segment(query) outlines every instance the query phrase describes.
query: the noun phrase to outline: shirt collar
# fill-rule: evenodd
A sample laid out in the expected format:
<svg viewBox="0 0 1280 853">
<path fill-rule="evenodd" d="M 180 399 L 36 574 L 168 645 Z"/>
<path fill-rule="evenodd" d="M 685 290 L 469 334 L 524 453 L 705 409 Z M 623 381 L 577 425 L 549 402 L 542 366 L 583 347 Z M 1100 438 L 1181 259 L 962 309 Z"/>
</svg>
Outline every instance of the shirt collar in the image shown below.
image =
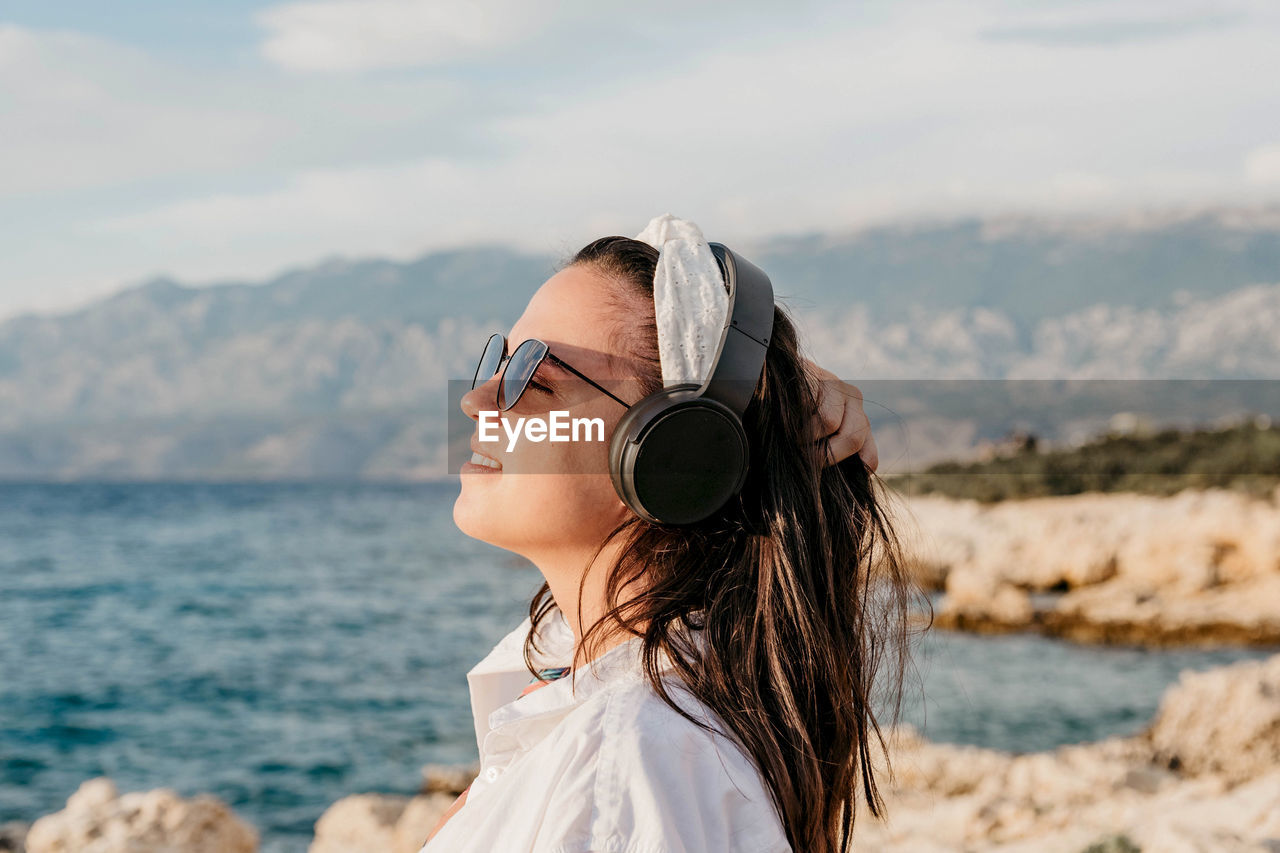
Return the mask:
<svg viewBox="0 0 1280 853">
<path fill-rule="evenodd" d="M 531 617 L 526 617 L 522 622 L 499 641 L 488 654 L 469 671 L 467 676 L 477 742 L 482 754 L 485 738 L 490 730 L 489 717 L 494 711 L 512 701 L 532 679 L 523 657 L 524 642 L 531 629 Z M 556 608 L 540 625 L 539 644 L 545 651 L 535 662 L 547 666 L 562 666 L 571 663 L 574 646 L 573 634 L 560 610 Z"/>
<path fill-rule="evenodd" d="M 504 637 L 487 656 L 467 673 L 478 747 L 483 761 L 486 753 L 485 743 L 491 732 L 501 729 L 516 740 L 511 746 L 538 739 L 538 733 L 551 727 L 573 708 L 610 683 L 643 678 L 642 638 L 631 637 L 581 667 L 546 686 L 523 696 L 519 695 L 532 678 L 523 658 L 523 645 L 532 621 L 527 616 L 522 623 Z M 545 651 L 535 657 L 535 664 L 542 666 L 564 666 L 572 664 L 575 637 L 558 607 L 540 624 L 539 644 Z M 670 667 L 670 660 L 660 651 L 659 668 L 664 671 Z"/>
</svg>

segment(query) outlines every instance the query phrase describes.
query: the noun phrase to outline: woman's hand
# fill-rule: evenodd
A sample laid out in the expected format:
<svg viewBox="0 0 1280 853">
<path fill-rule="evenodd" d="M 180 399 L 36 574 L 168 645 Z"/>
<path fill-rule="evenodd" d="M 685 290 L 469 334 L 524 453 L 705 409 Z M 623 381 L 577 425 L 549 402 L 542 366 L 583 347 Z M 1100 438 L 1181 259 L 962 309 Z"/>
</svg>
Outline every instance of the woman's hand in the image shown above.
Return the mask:
<svg viewBox="0 0 1280 853">
<path fill-rule="evenodd" d="M 825 459 L 827 465 L 834 464 L 857 453 L 870 471 L 874 472 L 878 465 L 878 456 L 869 421 L 863 408 L 863 395 L 856 386 L 842 381 L 828 371 L 805 358 L 806 367 L 816 379 L 818 398 L 818 410 L 815 420 L 815 451 L 821 454 L 825 442 L 829 455 Z"/>
</svg>

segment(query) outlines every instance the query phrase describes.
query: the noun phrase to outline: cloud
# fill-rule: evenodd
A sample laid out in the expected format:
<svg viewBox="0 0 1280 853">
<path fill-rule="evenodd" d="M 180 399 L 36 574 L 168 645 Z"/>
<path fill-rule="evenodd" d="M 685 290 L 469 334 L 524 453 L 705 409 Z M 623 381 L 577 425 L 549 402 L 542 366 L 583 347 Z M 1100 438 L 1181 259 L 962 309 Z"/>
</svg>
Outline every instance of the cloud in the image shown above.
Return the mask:
<svg viewBox="0 0 1280 853">
<path fill-rule="evenodd" d="M 31 31 L 0 23 L 0 83 L 4 92 L 4 129 L 0 136 L 0 195 L 98 186 L 228 165 L 247 153 L 267 145 L 278 126 L 268 115 L 212 97 L 206 85 L 199 101 L 184 97 L 173 76 L 157 75 L 158 67 L 143 54 L 120 45 L 76 33 Z"/>
<path fill-rule="evenodd" d="M 1280 184 L 1280 144 L 1275 144 L 1254 149 L 1247 154 L 1244 160 L 1244 170 L 1247 180 L 1256 184 Z"/>
<path fill-rule="evenodd" d="M 1233 2 L 1224 13 L 1248 15 L 1250 27 L 1209 27 L 1184 37 L 1139 39 L 1074 51 L 1030 41 L 983 39 L 989 30 L 1082 21 L 1105 6 L 1117 21 L 1151 19 L 1155 2 L 1027 4 L 1004 0 L 977 3 L 845 4 L 812 0 L 785 7 L 749 0 L 736 4 L 652 0 L 642 11 L 609 2 L 521 6 L 510 20 L 546 14 L 516 34 L 491 2 L 464 26 L 432 28 L 420 5 L 374 0 L 281 5 L 264 12 L 275 63 L 186 68 L 89 36 L 0 27 L 0 80 L 6 124 L 0 135 L 0 214 L 0 316 L 16 305 L 54 304 L 60 294 L 100 292 L 160 270 L 191 280 L 259 276 L 335 253 L 410 255 L 467 242 L 503 242 L 543 251 L 568 252 L 601 233 L 634 233 L 655 213 L 670 210 L 731 241 L 919 216 L 1251 199 L 1275 191 L 1266 148 L 1241 164 L 1241 154 L 1274 137 L 1271 117 L 1280 113 L 1278 25 L 1258 4 Z M 1170 0 L 1169 20 L 1196 17 L 1205 8 Z"/>
<path fill-rule="evenodd" d="M 645 0 L 643 5 L 615 0 L 303 0 L 264 8 L 253 17 L 265 36 L 257 47 L 262 58 L 290 72 L 357 73 L 391 69 L 426 68 L 442 71 L 456 69 L 486 75 L 511 70 L 513 83 L 541 70 L 528 65 L 570 67 L 579 82 L 590 82 L 594 66 L 606 66 L 637 50 L 648 52 L 643 61 L 655 66 L 676 66 L 687 56 L 699 56 L 743 35 L 786 37 L 789 31 L 807 26 L 812 14 L 824 6 L 827 0 L 791 0 L 785 7 L 767 0 Z"/>
<path fill-rule="evenodd" d="M 91 190 L 167 179 L 232 175 L 240 184 L 254 170 L 316 166 L 349 156 L 349 149 L 375 141 L 385 149 L 398 131 L 424 129 L 430 120 L 467 107 L 458 85 L 433 79 L 360 87 L 353 81 L 300 81 L 269 79 L 231 70 L 215 74 L 162 62 L 125 45 L 77 33 L 32 30 L 0 23 L 0 86 L 4 128 L 0 133 L 0 200 L 7 196 Z M 457 142 L 447 129 L 416 137 L 415 150 Z"/>
<path fill-rule="evenodd" d="M 1263 69 L 1280 76 L 1280 64 L 1264 34 L 1217 33 L 1213 38 L 1232 40 L 1232 57 L 1216 44 L 1146 43 L 1081 64 L 1062 52 L 1011 43 L 995 49 L 971 37 L 973 17 L 937 7 L 924 14 L 712 51 L 684 60 L 677 73 L 650 73 L 517 113 L 489 117 L 476 132 L 496 145 L 487 158 L 412 158 L 375 166 L 299 171 L 270 190 L 191 199 L 99 223 L 99 231 L 133 239 L 143 233 L 158 257 L 185 257 L 202 268 L 219 268 L 209 244 L 212 234 L 225 242 L 218 255 L 244 260 L 250 250 L 285 260 L 341 247 L 346 253 L 405 255 L 458 243 L 495 240 L 542 250 L 566 251 L 601 233 L 633 233 L 653 214 L 667 210 L 698 220 L 705 230 L 740 240 L 780 233 L 837 230 L 888 218 L 1034 207 L 1078 210 L 1135 200 L 1179 203 L 1223 188 L 1221 152 L 1231 146 L 1213 112 L 1239 114 L 1274 91 Z M 1170 67 L 1208 67 L 1218 68 L 1173 90 L 1167 85 Z M 1223 80 L 1238 77 L 1238 84 L 1224 92 Z"/>
<path fill-rule="evenodd" d="M 1247 19 L 1241 14 L 1205 14 L 1189 17 L 1176 18 L 1118 19 L 1095 19 L 1035 25 L 989 27 L 981 31 L 981 37 L 993 41 L 1025 42 L 1050 46 L 1095 46 L 1180 37 L 1243 24 Z"/>
<path fill-rule="evenodd" d="M 529 0 L 327 0 L 323 2 L 301 2 L 268 8 L 255 16 L 268 35 L 259 48 L 267 60 L 292 71 L 347 71 L 435 65 L 484 55 L 531 37 L 549 26 L 554 21 L 553 5 Z"/>
</svg>

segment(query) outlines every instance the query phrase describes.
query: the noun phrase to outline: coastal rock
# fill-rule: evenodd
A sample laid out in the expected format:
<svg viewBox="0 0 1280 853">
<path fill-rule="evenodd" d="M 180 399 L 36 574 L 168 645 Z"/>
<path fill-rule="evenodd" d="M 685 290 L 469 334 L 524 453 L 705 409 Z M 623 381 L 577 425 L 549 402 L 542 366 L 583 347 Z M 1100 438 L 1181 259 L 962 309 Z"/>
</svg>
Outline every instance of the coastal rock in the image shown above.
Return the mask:
<svg viewBox="0 0 1280 853">
<path fill-rule="evenodd" d="M 1280 654 L 1263 661 L 1248 661 L 1204 672 L 1184 673 L 1177 684 L 1165 692 L 1150 733 L 1158 761 L 1173 766 L 1188 774 L 1218 774 L 1231 783 L 1245 781 L 1280 767 Z"/>
<path fill-rule="evenodd" d="M 1186 777 L 1151 765 L 1143 737 L 1061 748 L 1052 752 L 1015 756 L 994 751 L 923 743 L 914 759 L 944 769 L 942 775 L 927 779 L 901 773 L 886 794 L 887 817 L 879 821 L 860 807 L 855 838 L 861 848 L 897 853 L 931 850 L 999 851 L 1003 853 L 1079 853 L 1089 850 L 1196 851 L 1274 851 L 1280 848 L 1280 769 L 1235 787 L 1219 776 Z M 903 766 L 905 755 L 894 757 L 895 769 Z"/>
<path fill-rule="evenodd" d="M 1048 634 L 1082 642 L 1127 643 L 1155 646 L 1228 644 L 1266 646 L 1280 644 L 1280 577 L 1280 573 L 1273 576 L 1254 578 L 1190 594 L 1169 589 L 1155 590 L 1119 581 L 1067 593 L 1053 609 L 1038 613 L 1034 621 Z"/>
<path fill-rule="evenodd" d="M 986 504 L 927 495 L 904 499 L 909 511 L 898 516 L 905 546 L 922 584 L 946 592 L 935 614 L 936 626 L 979 631 L 1037 630 L 1076 641 L 1159 645 L 1227 643 L 1253 645 L 1280 644 L 1280 489 L 1270 500 L 1220 489 L 1189 490 L 1167 497 L 1125 493 L 1097 493 Z"/>
<path fill-rule="evenodd" d="M 315 836 L 308 853 L 359 853 L 363 851 L 391 851 L 395 825 L 410 799 L 404 796 L 383 794 L 357 794 L 338 800 L 323 813 L 315 825 Z"/>
<path fill-rule="evenodd" d="M 359 794 L 346 797 L 332 804 L 316 822 L 314 838 L 307 853 L 417 853 L 440 818 L 457 797 L 453 794 L 437 792 L 413 797 L 382 794 Z"/>
<path fill-rule="evenodd" d="M 86 781 L 68 800 L 65 810 L 40 818 L 33 824 L 26 838 L 27 853 L 253 853 L 258 850 L 259 838 L 256 830 L 236 817 L 232 811 L 216 797 L 204 793 L 186 800 L 167 788 L 119 795 L 111 780 L 101 777 Z"/>
<path fill-rule="evenodd" d="M 903 724 L 894 731 L 890 749 L 896 789 L 900 791 L 926 791 L 946 797 L 955 797 L 971 793 L 985 780 L 1004 772 L 1012 759 L 1008 754 L 972 746 L 929 743 L 913 727 Z"/>
<path fill-rule="evenodd" d="M 457 795 L 452 793 L 434 793 L 412 798 L 397 822 L 393 835 L 392 853 L 417 853 L 444 813 L 456 799 Z"/>
<path fill-rule="evenodd" d="M 20 821 L 10 821 L 0 824 L 0 853 L 25 853 L 26 849 L 25 840 L 30 827 L 27 823 Z"/>
<path fill-rule="evenodd" d="M 969 565 L 950 573 L 946 580 L 946 609 L 941 618 L 950 626 L 963 629 L 988 631 L 1019 630 L 1029 626 L 1034 616 L 1034 610 L 1027 592 L 992 575 L 983 573 Z"/>
<path fill-rule="evenodd" d="M 1173 788 L 1128 810 L 1125 833 L 1142 851 L 1168 851 L 1172 853 L 1198 853 L 1202 851 L 1238 851 L 1245 853 L 1271 853 L 1280 848 L 1280 770 L 1274 770 L 1243 785 L 1232 788 L 1219 778 L 1212 777 Z"/>
<path fill-rule="evenodd" d="M 451 794 L 456 797 L 469 786 L 479 773 L 480 766 L 478 762 L 464 765 L 428 764 L 422 768 L 423 781 L 420 790 L 420 794 L 442 793 Z"/>
<path fill-rule="evenodd" d="M 1235 851 L 1276 853 L 1280 841 L 1280 654 L 1265 660 L 1185 676 L 1166 692 L 1151 730 L 1136 736 L 1063 747 L 1049 752 L 1016 755 L 972 747 L 930 743 L 906 726 L 895 731 L 890 744 L 894 778 L 884 791 L 887 819 L 877 819 L 860 806 L 855 835 L 859 847 L 892 853 L 943 850 L 1014 853 L 1100 853 Z"/>
</svg>

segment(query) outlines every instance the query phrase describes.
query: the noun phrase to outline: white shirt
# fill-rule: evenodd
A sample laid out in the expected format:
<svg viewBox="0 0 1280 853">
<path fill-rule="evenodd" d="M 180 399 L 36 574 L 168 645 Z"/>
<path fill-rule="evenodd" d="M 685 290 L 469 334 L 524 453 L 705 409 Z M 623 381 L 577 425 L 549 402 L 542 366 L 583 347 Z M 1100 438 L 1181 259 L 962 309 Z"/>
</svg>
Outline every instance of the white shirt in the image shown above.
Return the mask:
<svg viewBox="0 0 1280 853">
<path fill-rule="evenodd" d="M 715 735 L 699 728 L 667 706 L 643 677 L 639 638 L 632 638 L 585 665 L 574 680 L 571 673 L 524 696 L 518 695 L 532 680 L 522 658 L 523 643 L 532 623 L 528 617 L 467 674 L 482 766 L 464 804 L 420 853 L 792 853 L 770 795 L 749 755 L 726 736 L 723 724 L 672 675 L 663 682 L 682 707 L 715 727 Z M 558 609 L 544 621 L 540 635 L 546 653 L 535 660 L 538 665 L 569 665 L 574 637 Z"/>
</svg>

